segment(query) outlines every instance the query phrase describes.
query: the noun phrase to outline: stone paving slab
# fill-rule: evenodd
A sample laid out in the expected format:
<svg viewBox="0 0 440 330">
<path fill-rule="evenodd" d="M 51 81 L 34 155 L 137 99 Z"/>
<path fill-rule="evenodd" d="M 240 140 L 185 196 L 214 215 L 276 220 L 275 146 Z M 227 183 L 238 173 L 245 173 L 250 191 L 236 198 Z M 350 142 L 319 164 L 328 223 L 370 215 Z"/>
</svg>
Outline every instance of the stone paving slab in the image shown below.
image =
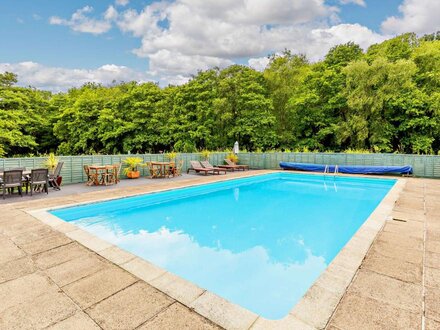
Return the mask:
<svg viewBox="0 0 440 330">
<path fill-rule="evenodd" d="M 338 307 L 329 325 L 328 329 L 332 326 L 341 329 L 399 329 L 399 330 L 408 329 L 414 330 L 421 329 L 422 323 L 422 316 L 421 311 L 417 313 L 410 312 L 406 310 L 400 309 L 378 300 L 361 295 L 349 292 L 344 297 Z"/>
<path fill-rule="evenodd" d="M 437 321 L 429 318 L 426 318 L 425 326 L 425 330 L 436 330 L 440 329 L 440 322 Z"/>
<path fill-rule="evenodd" d="M 440 329 L 440 280 L 440 255 L 437 251 L 440 236 L 436 232 L 440 227 L 440 186 L 437 181 L 427 180 L 408 180 L 406 186 L 397 202 L 392 215 L 395 220 L 387 221 L 382 232 L 378 235 L 361 267 L 337 308 L 326 329 L 422 329 L 427 330 Z"/>
<path fill-rule="evenodd" d="M 81 308 L 85 309 L 104 299 L 129 286 L 137 281 L 135 277 L 128 273 L 116 267 L 113 267 L 104 269 L 70 284 L 64 287 L 63 286 L 63 291 L 67 293 Z"/>
<path fill-rule="evenodd" d="M 19 259 L 15 259 L 2 264 L 0 264 L 0 283 L 8 281 L 28 275 L 34 273 L 38 269 L 34 262 L 28 255 L 24 257 Z"/>
<path fill-rule="evenodd" d="M 425 298 L 425 317 L 430 318 L 440 322 L 440 289 L 436 288 L 427 287 L 426 289 Z"/>
<path fill-rule="evenodd" d="M 231 304 L 223 304 L 221 298 L 195 286 L 189 286 L 178 278 L 115 247 L 74 232 L 77 228 L 70 224 L 50 221 L 46 225 L 25 212 L 43 208 L 131 195 L 153 191 L 209 182 L 220 178 L 195 176 L 174 182 L 153 182 L 147 180 L 145 185 L 120 189 L 115 187 L 97 192 L 0 205 L 0 328 L 11 329 L 134 329 L 214 329 L 222 327 L 244 329 L 331 329 L 335 330 L 356 329 L 421 329 L 423 323 L 426 329 L 440 329 L 439 307 L 440 293 L 440 184 L 433 180 L 409 179 L 394 207 L 392 217 L 384 224 L 378 218 L 386 216 L 386 212 L 376 212 L 371 221 L 360 229 L 358 234 L 343 250 L 338 264 L 331 264 L 323 277 L 319 279 L 297 309 L 304 311 L 295 316 L 295 312 L 276 322 L 266 320 L 241 308 L 229 310 Z M 328 324 L 324 315 L 333 311 L 333 315 Z M 349 270 L 349 265 L 360 265 L 359 270 Z M 172 296 L 177 286 L 182 296 Z M 242 174 L 221 177 L 231 179 Z M 368 240 L 375 237 L 372 247 Z M 377 230 L 381 231 L 375 238 Z"/>
<path fill-rule="evenodd" d="M 0 329 L 41 329 L 66 318 L 78 311 L 78 307 L 64 294 L 60 292 L 54 291 L 45 293 L 31 300 L 20 303 L 9 308 L 0 314 Z"/>
<path fill-rule="evenodd" d="M 53 249 L 33 256 L 33 259 L 37 266 L 42 269 L 47 269 L 52 267 L 63 263 L 75 258 L 84 258 L 88 256 L 91 252 L 87 249 L 76 242 L 74 242 Z"/>
<path fill-rule="evenodd" d="M 422 269 L 422 265 L 418 265 L 410 262 L 397 259 L 385 256 L 378 253 L 374 250 L 371 250 L 368 254 L 361 268 L 365 269 L 403 281 L 418 284 L 422 284 L 422 275 L 423 271 Z"/>
<path fill-rule="evenodd" d="M 78 330 L 82 329 L 86 330 L 97 330 L 101 329 L 95 322 L 92 318 L 90 318 L 85 312 L 79 311 L 71 316 L 47 328 L 51 330 Z"/>
<path fill-rule="evenodd" d="M 107 329 L 135 328 L 141 325 L 154 316 L 172 304 L 174 300 L 151 286 L 143 282 L 138 282 L 104 300 L 88 309 L 86 311 L 102 328 Z"/>
<path fill-rule="evenodd" d="M 402 281 L 374 272 L 362 269 L 358 273 L 355 280 L 350 288 L 350 292 L 360 295 L 366 296 L 389 304 L 395 307 L 408 310 L 417 313 L 422 309 L 422 286 L 420 283 L 419 285 Z"/>
<path fill-rule="evenodd" d="M 140 330 L 150 330 L 155 329 L 172 330 L 176 329 L 183 330 L 207 330 L 222 329 L 208 320 L 193 312 L 186 307 L 178 303 L 175 303 L 168 308 L 162 311 L 138 328 Z"/>
<path fill-rule="evenodd" d="M 35 273 L 23 276 L 13 280 L 5 282 L 0 285 L 0 313 L 15 305 L 29 301 L 30 301 L 43 294 L 49 292 L 57 292 L 57 287 L 41 272 L 35 272 Z"/>
<path fill-rule="evenodd" d="M 106 262 L 98 256 L 90 253 L 83 257 L 72 259 L 61 264 L 49 268 L 46 272 L 51 279 L 59 286 L 62 287 L 71 283 L 79 280 L 97 272 L 105 268 L 110 268 L 110 263 Z"/>
</svg>

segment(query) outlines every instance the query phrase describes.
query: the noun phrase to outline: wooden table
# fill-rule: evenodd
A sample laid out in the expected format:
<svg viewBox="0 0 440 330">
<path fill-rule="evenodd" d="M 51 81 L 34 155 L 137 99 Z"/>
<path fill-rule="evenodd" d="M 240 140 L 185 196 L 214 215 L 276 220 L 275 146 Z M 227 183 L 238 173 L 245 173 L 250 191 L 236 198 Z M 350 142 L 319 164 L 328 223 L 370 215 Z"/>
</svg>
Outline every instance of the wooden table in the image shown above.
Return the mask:
<svg viewBox="0 0 440 330">
<path fill-rule="evenodd" d="M 26 170 L 24 171 L 23 171 L 22 175 L 25 176 L 29 175 L 31 174 L 31 170 Z M 0 177 L 4 177 L 3 176 L 4 171 L 0 171 Z M 7 169 L 6 171 L 8 171 Z"/>
<path fill-rule="evenodd" d="M 151 163 L 150 161 L 151 168 L 150 170 L 151 178 L 163 178 L 168 177 L 168 179 L 171 175 L 174 176 L 174 172 L 175 164 L 174 162 L 166 162 L 152 161 Z"/>
<path fill-rule="evenodd" d="M 87 183 L 87 185 L 105 185 L 114 184 L 108 180 L 110 170 L 113 171 L 113 175 L 116 175 L 116 166 L 114 165 L 90 165 L 89 168 L 91 178 L 92 176 L 92 181 Z"/>
</svg>

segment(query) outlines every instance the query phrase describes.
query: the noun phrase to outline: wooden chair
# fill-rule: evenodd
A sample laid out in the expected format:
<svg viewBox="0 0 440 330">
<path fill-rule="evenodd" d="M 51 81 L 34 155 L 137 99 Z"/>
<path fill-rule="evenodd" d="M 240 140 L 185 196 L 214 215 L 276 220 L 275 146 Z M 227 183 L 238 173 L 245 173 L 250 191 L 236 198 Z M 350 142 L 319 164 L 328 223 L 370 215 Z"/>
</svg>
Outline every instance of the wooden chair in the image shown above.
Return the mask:
<svg viewBox="0 0 440 330">
<path fill-rule="evenodd" d="M 118 163 L 114 165 L 115 167 L 115 182 L 116 184 L 120 182 L 120 175 L 122 167 L 122 163 Z"/>
<path fill-rule="evenodd" d="M 49 174 L 49 185 L 53 187 L 53 188 L 57 190 L 61 190 L 60 186 L 59 186 L 57 181 L 60 176 L 61 170 L 63 166 L 64 162 L 58 162 L 53 174 Z"/>
<path fill-rule="evenodd" d="M 83 166 L 84 170 L 84 171 L 87 177 L 87 180 L 86 185 L 90 186 L 94 184 L 95 180 L 95 178 L 90 173 L 89 165 L 85 165 Z"/>
<path fill-rule="evenodd" d="M 42 187 L 44 192 L 45 191 L 47 195 L 48 193 L 49 180 L 48 169 L 47 168 L 43 169 L 32 169 L 31 172 L 28 182 L 26 186 L 26 192 L 28 192 L 28 184 L 30 188 L 30 192 L 31 196 L 33 195 L 33 191 L 37 189 L 36 188 L 40 189 Z"/>
<path fill-rule="evenodd" d="M 7 188 L 12 193 L 15 187 L 17 188 L 20 195 L 22 197 L 23 176 L 23 172 L 22 168 L 17 170 L 8 170 L 3 172 L 3 177 L 0 181 L 0 185 L 2 186 L 3 199 L 5 199 L 6 191 Z"/>
<path fill-rule="evenodd" d="M 117 167 L 114 165 L 108 165 L 105 167 L 105 171 L 101 173 L 100 183 L 104 185 L 109 185 L 116 184 L 117 172 Z"/>
<path fill-rule="evenodd" d="M 175 165 L 174 172 L 174 176 L 181 176 L 182 174 L 182 170 L 184 162 L 183 160 L 179 160 Z"/>
<path fill-rule="evenodd" d="M 161 176 L 161 172 L 160 167 L 159 167 L 152 164 L 154 163 L 151 162 L 147 163 L 147 164 L 149 172 L 149 178 L 153 179 L 154 178 L 159 178 Z"/>
</svg>

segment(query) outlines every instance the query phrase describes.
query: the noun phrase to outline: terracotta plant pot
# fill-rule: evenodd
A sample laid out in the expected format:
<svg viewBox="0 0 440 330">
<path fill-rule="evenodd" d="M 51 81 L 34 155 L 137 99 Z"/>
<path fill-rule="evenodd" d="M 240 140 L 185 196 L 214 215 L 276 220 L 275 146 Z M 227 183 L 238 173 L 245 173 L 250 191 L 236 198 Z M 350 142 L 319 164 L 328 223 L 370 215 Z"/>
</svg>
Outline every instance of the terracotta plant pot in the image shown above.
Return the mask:
<svg viewBox="0 0 440 330">
<path fill-rule="evenodd" d="M 127 177 L 130 179 L 136 179 L 140 177 L 140 171 L 130 171 L 127 173 Z"/>
</svg>

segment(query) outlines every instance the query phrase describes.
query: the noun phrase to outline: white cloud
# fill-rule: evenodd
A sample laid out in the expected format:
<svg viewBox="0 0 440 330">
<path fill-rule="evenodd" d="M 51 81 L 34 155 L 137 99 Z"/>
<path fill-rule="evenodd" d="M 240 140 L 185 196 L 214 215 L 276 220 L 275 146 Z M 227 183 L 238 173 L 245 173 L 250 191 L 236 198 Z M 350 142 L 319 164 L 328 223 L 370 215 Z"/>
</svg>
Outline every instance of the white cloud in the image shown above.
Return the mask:
<svg viewBox="0 0 440 330">
<path fill-rule="evenodd" d="M 336 8 L 325 6 L 323 0 L 301 0 L 297 1 L 285 0 L 268 0 L 242 1 L 230 0 L 225 1 L 179 0 L 171 4 L 160 2 L 154 3 L 146 7 L 139 13 L 133 10 L 125 12 L 118 24 L 122 30 L 142 38 L 141 47 L 136 51 L 137 55 L 146 57 L 162 49 L 178 52 L 188 55 L 214 56 L 226 58 L 251 56 L 266 51 L 268 47 L 262 43 L 262 37 L 269 31 L 284 25 L 291 26 L 307 24 L 322 25 L 321 20 L 333 18 Z"/>
<path fill-rule="evenodd" d="M 26 86 L 30 85 L 34 87 L 56 92 L 66 90 L 72 87 L 78 87 L 88 82 L 100 83 L 105 85 L 110 84 L 114 81 L 120 82 L 123 81 L 145 81 L 149 80 L 147 75 L 143 73 L 137 72 L 127 67 L 110 64 L 104 65 L 96 69 L 69 69 L 57 67 L 53 67 L 45 66 L 41 64 L 33 62 L 22 62 L 18 63 L 0 63 L 0 72 L 10 71 L 18 74 L 19 85 Z"/>
<path fill-rule="evenodd" d="M 115 3 L 116 5 L 121 6 L 125 6 L 129 4 L 129 0 L 116 0 Z"/>
<path fill-rule="evenodd" d="M 149 69 L 147 76 L 163 83 L 181 83 L 187 81 L 193 73 L 215 66 L 223 67 L 238 61 L 247 61 L 250 66 L 262 71 L 267 63 L 266 55 L 288 49 L 296 53 L 305 53 L 312 61 L 321 59 L 330 48 L 338 44 L 354 41 L 364 48 L 388 38 L 358 24 L 339 24 L 338 8 L 326 5 L 324 0 L 176 0 L 172 2 L 162 1 L 152 2 L 139 11 L 128 8 L 119 12 L 111 5 L 99 18 L 91 17 L 92 8 L 87 6 L 75 12 L 69 20 L 56 17 L 51 17 L 51 23 L 67 25 L 76 31 L 98 34 L 106 32 L 114 24 L 123 32 L 140 39 L 139 47 L 131 51 L 138 56 L 149 60 Z M 364 0 L 339 0 L 344 3 L 353 2 L 363 6 Z M 117 1 L 114 5 L 123 5 L 126 1 Z"/>
<path fill-rule="evenodd" d="M 267 57 L 251 58 L 248 61 L 249 68 L 250 67 L 258 71 L 264 71 L 264 70 L 269 63 L 270 61 L 268 57 L 266 56 Z"/>
<path fill-rule="evenodd" d="M 88 17 L 87 14 L 89 14 L 93 11 L 93 7 L 89 6 L 86 6 L 80 9 L 79 9 L 73 13 L 70 19 L 65 19 L 55 16 L 50 17 L 49 23 L 53 25 L 60 25 L 69 26 L 73 31 L 86 33 L 90 33 L 96 35 L 102 34 L 110 30 L 112 26 L 109 15 L 110 16 L 115 13 L 109 13 L 110 7 L 105 13 L 103 19 L 96 19 Z"/>
<path fill-rule="evenodd" d="M 118 13 L 116 9 L 111 5 L 110 5 L 104 13 L 104 19 L 108 21 L 116 20 L 118 16 Z"/>
<path fill-rule="evenodd" d="M 409 32 L 415 32 L 420 34 L 427 33 L 431 33 L 440 30 L 440 21 L 439 17 L 440 9 L 440 1 L 436 0 L 404 0 L 402 4 L 399 7 L 400 17 L 392 16 L 387 18 L 382 24 L 382 31 L 391 34 L 399 34 Z"/>
<path fill-rule="evenodd" d="M 257 0 L 253 1 L 239 0 L 216 1 L 212 0 L 178 0 L 172 3 L 155 2 L 140 11 L 129 9 L 121 13 L 116 23 L 121 30 L 141 39 L 141 46 L 133 51 L 138 56 L 150 59 L 150 71 L 155 74 L 163 74 L 168 76 L 192 73 L 209 65 L 223 65 L 240 58 L 247 59 L 252 67 L 261 69 L 265 64 L 264 55 L 281 51 L 286 48 L 296 52 L 305 53 L 312 61 L 322 58 L 331 47 L 337 44 L 352 41 L 359 43 L 363 48 L 383 40 L 382 36 L 358 24 L 334 24 L 338 21 L 337 8 L 326 6 L 323 0 L 300 1 L 284 0 Z"/>
<path fill-rule="evenodd" d="M 340 24 L 324 29 L 315 29 L 310 32 L 309 46 L 304 45 L 304 49 L 306 50 L 306 54 L 310 59 L 315 60 L 322 59 L 331 47 L 336 45 L 346 43 L 351 41 L 357 44 L 364 49 L 368 48 L 372 44 L 379 43 L 390 37 L 378 34 L 367 28 L 359 24 Z"/>
<path fill-rule="evenodd" d="M 150 62 L 150 71 L 154 74 L 161 72 L 171 72 L 179 74 L 183 74 L 194 73 L 198 70 L 206 70 L 213 67 L 218 67 L 223 68 L 233 64 L 231 60 L 214 57 L 195 55 L 189 56 L 179 53 L 174 53 L 167 50 L 161 50 L 156 53 L 149 56 Z"/>
<path fill-rule="evenodd" d="M 351 4 L 355 4 L 363 7 L 367 7 L 366 6 L 365 0 L 341 0 L 339 1 L 342 5 Z"/>
</svg>

